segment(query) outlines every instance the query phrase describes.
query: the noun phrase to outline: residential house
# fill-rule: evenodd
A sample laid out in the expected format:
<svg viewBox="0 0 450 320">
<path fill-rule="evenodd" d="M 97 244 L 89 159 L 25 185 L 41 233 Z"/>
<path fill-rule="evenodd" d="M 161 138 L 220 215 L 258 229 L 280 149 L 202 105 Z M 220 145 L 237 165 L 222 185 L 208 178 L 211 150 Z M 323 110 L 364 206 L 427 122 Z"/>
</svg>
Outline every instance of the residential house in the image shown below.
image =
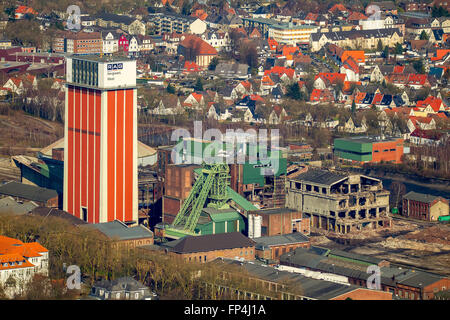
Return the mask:
<svg viewBox="0 0 450 320">
<path fill-rule="evenodd" d="M 48 276 L 49 260 L 49 251 L 38 242 L 31 242 L 25 243 L 17 239 L 10 238 L 5 236 L 0 236 L 0 283 L 3 287 L 7 297 L 12 298 L 16 294 L 21 294 L 25 288 L 25 285 L 32 279 L 35 274 L 40 274 Z M 15 281 L 11 283 L 10 279 L 14 279 Z"/>
<path fill-rule="evenodd" d="M 340 131 L 350 133 L 362 133 L 366 132 L 368 128 L 365 117 L 363 117 L 359 124 L 355 123 L 355 122 L 352 117 L 348 117 L 350 118 L 345 122 L 343 126 L 338 126 L 338 131 Z"/>
<path fill-rule="evenodd" d="M 220 77 L 238 79 L 247 79 L 249 75 L 248 74 L 248 68 L 249 68 L 247 64 L 233 63 L 226 63 L 220 62 L 222 63 L 217 64 L 214 74 Z"/>
<path fill-rule="evenodd" d="M 446 135 L 442 132 L 441 132 L 434 130 L 423 130 L 419 128 L 416 128 L 410 135 L 410 143 L 416 145 L 420 145 L 437 146 L 441 144 Z"/>
<path fill-rule="evenodd" d="M 188 108 L 197 109 L 203 109 L 205 105 L 205 100 L 203 94 L 195 92 L 193 92 L 184 100 L 183 105 L 184 106 Z"/>
<path fill-rule="evenodd" d="M 157 107 L 152 110 L 149 110 L 150 113 L 156 115 L 171 115 L 180 114 L 184 113 L 184 110 L 182 106 L 179 97 L 176 95 L 172 94 L 170 95 L 164 95 L 161 99 Z"/>
<path fill-rule="evenodd" d="M 89 296 L 95 299 L 104 300 L 158 300 L 156 293 L 150 291 L 149 287 L 142 284 L 134 279 L 130 277 L 122 277 L 117 279 L 112 280 L 108 280 L 104 279 L 96 282 L 91 289 Z"/>
<path fill-rule="evenodd" d="M 312 33 L 310 37 L 310 47 L 313 52 L 319 51 L 324 46 L 329 43 L 333 43 L 340 47 L 358 48 L 367 49 L 375 49 L 377 46 L 379 41 L 381 41 L 382 45 L 392 47 L 397 43 L 403 43 L 403 34 L 396 28 L 392 29 L 359 30 L 335 32 L 319 33 Z"/>
<path fill-rule="evenodd" d="M 284 108 L 278 105 L 275 105 L 273 109 L 269 116 L 267 123 L 268 124 L 272 125 L 276 125 L 281 124 L 284 119 L 288 116 Z"/>
<path fill-rule="evenodd" d="M 131 35 L 146 35 L 146 27 L 144 23 L 135 18 L 124 15 L 120 15 L 116 14 L 103 12 L 95 16 L 96 21 L 98 26 L 108 28 L 119 28 L 125 31 Z"/>
</svg>

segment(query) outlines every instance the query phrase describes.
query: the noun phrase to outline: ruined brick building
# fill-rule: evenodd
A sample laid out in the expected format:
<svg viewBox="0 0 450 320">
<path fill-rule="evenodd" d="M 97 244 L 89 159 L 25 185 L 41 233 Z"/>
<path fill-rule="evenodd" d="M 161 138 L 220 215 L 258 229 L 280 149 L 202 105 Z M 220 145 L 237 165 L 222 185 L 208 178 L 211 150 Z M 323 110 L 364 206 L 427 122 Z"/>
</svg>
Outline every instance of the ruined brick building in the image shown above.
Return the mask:
<svg viewBox="0 0 450 320">
<path fill-rule="evenodd" d="M 384 189 L 381 180 L 363 175 L 350 175 L 340 172 L 315 169 L 309 169 L 308 171 L 288 181 L 287 207 L 301 211 L 306 217 L 310 217 L 311 227 L 329 230 L 342 234 L 367 228 L 377 229 L 375 228 L 391 227 L 391 219 L 388 214 L 389 210 L 389 191 Z"/>
</svg>

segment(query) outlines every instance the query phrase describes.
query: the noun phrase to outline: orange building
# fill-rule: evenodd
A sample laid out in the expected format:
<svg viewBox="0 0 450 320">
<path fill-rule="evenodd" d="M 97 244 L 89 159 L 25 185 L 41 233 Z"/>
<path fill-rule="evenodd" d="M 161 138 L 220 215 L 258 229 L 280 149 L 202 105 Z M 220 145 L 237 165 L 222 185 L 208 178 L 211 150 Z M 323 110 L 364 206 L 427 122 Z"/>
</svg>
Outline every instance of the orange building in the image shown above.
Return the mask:
<svg viewBox="0 0 450 320">
<path fill-rule="evenodd" d="M 334 140 L 334 152 L 338 158 L 344 160 L 362 164 L 365 163 L 377 163 L 382 162 L 401 163 L 401 159 L 403 154 L 403 139 L 394 137 L 380 138 L 382 137 L 350 137 L 348 138 L 340 138 Z"/>
<path fill-rule="evenodd" d="M 372 161 L 370 161 L 375 163 L 383 161 L 386 162 L 401 163 L 401 158 L 403 154 L 403 139 L 399 138 L 397 139 L 393 139 L 376 142 L 372 143 L 373 148 L 372 153 Z"/>
</svg>

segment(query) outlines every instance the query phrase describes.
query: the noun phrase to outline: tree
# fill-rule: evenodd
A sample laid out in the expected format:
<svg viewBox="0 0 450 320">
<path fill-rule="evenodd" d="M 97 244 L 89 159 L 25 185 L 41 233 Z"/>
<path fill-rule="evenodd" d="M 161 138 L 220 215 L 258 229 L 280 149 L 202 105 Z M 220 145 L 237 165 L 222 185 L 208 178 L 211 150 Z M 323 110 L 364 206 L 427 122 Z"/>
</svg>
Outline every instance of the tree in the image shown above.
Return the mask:
<svg viewBox="0 0 450 320">
<path fill-rule="evenodd" d="M 10 19 L 14 19 L 15 17 L 15 13 L 16 7 L 14 6 L 10 6 L 12 7 L 8 7 L 4 9 L 4 12 L 8 15 Z"/>
<path fill-rule="evenodd" d="M 402 54 L 403 52 L 403 48 L 401 44 L 399 43 L 398 42 L 395 46 L 394 53 L 397 54 Z"/>
<path fill-rule="evenodd" d="M 420 35 L 420 40 L 429 40 L 429 36 L 428 35 L 425 31 L 424 29 Z"/>
<path fill-rule="evenodd" d="M 391 205 L 392 207 L 396 207 L 398 208 L 400 206 L 403 195 L 406 194 L 406 188 L 404 184 L 400 182 L 396 181 L 393 181 L 390 188 L 391 190 Z"/>
<path fill-rule="evenodd" d="M 211 61 L 208 67 L 208 70 L 213 71 L 215 70 L 217 65 L 219 62 L 218 58 L 216 57 L 214 57 Z"/>
<path fill-rule="evenodd" d="M 258 55 L 257 51 L 256 46 L 253 42 L 246 41 L 240 45 L 240 59 L 239 57 L 240 62 L 245 63 L 251 68 L 253 68 L 257 66 L 258 62 Z"/>
<path fill-rule="evenodd" d="M 377 51 L 380 52 L 383 50 L 383 45 L 381 39 L 379 39 L 377 46 Z"/>
<path fill-rule="evenodd" d="M 387 46 L 385 46 L 383 52 L 383 56 L 385 59 L 389 59 L 389 47 Z"/>
<path fill-rule="evenodd" d="M 173 86 L 169 83 L 166 89 L 169 94 L 175 94 L 176 91 L 174 86 Z"/>
<path fill-rule="evenodd" d="M 203 91 L 203 85 L 202 81 L 200 77 L 198 77 L 196 82 L 194 86 L 194 90 L 197 91 Z"/>
<path fill-rule="evenodd" d="M 287 91 L 286 95 L 291 98 L 295 100 L 304 100 L 304 96 L 299 87 L 298 82 L 295 82 L 287 86 Z"/>
<path fill-rule="evenodd" d="M 351 112 L 353 114 L 355 114 L 356 110 L 356 104 L 354 100 L 352 101 Z"/>
<path fill-rule="evenodd" d="M 420 60 L 415 61 L 413 64 L 414 69 L 419 73 L 422 74 L 426 73 L 425 72 L 424 64 L 422 59 L 418 59 Z"/>
</svg>

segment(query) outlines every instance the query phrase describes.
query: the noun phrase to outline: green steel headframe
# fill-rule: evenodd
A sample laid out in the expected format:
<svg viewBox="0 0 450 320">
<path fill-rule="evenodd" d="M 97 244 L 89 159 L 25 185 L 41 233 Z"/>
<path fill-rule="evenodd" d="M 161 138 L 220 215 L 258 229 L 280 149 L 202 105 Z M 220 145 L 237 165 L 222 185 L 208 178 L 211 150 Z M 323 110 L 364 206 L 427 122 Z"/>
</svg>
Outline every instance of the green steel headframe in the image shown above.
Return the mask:
<svg viewBox="0 0 450 320">
<path fill-rule="evenodd" d="M 192 233 L 194 232 L 202 210 L 205 206 L 217 209 L 226 208 L 227 206 L 226 202 L 229 197 L 227 192 L 227 188 L 230 178 L 228 165 L 224 163 L 214 164 L 209 164 L 203 163 L 202 168 L 202 173 L 195 183 L 188 197 L 184 202 L 172 225 L 173 227 L 180 228 Z"/>
</svg>

